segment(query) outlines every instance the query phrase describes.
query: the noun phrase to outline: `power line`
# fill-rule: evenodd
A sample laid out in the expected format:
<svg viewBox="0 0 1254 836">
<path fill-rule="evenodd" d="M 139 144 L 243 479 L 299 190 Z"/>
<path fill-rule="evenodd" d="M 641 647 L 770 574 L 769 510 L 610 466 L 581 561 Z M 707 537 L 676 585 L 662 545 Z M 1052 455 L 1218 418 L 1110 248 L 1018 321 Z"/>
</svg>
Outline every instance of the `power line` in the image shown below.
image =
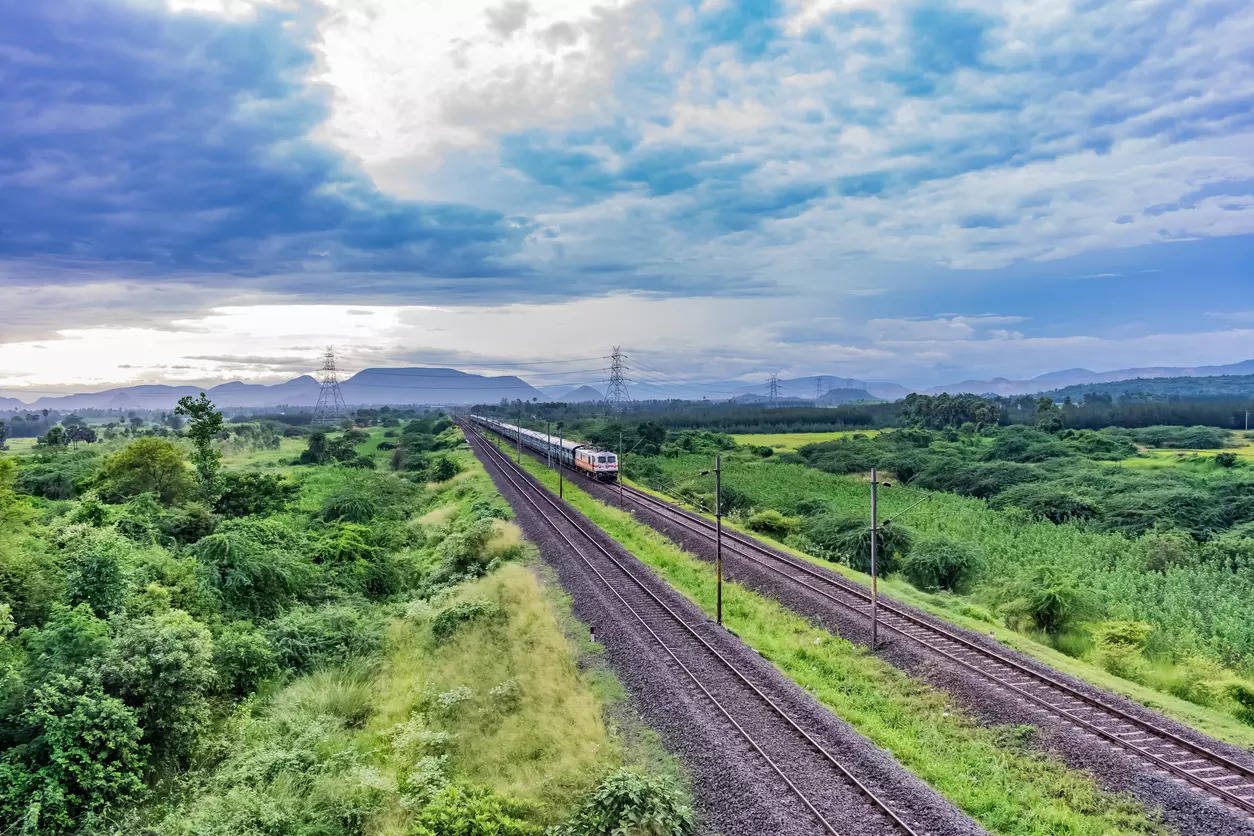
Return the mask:
<svg viewBox="0 0 1254 836">
<path fill-rule="evenodd" d="M 338 381 L 333 347 L 329 346 L 325 350 L 322 372 L 321 387 L 312 420 L 313 424 L 323 425 L 336 424 L 341 420 L 347 408 Z"/>
</svg>

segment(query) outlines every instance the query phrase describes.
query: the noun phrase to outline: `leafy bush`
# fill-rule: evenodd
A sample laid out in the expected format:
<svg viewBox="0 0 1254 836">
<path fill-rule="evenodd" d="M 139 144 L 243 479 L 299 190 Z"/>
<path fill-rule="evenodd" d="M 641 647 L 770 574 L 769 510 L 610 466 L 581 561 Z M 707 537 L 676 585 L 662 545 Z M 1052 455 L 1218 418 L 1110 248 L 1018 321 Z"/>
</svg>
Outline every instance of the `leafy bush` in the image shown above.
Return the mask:
<svg viewBox="0 0 1254 836">
<path fill-rule="evenodd" d="M 228 529 L 205 537 L 193 547 L 193 552 L 203 565 L 211 584 L 220 592 L 223 602 L 231 612 L 266 617 L 272 616 L 290 603 L 312 578 L 314 569 L 303 557 L 283 549 L 267 549 L 242 531 Z"/>
<path fill-rule="evenodd" d="M 66 589 L 71 604 L 86 603 L 98 616 L 106 617 L 122 606 L 127 590 L 126 563 L 127 557 L 132 548 L 126 540 L 116 534 L 102 532 L 89 538 L 69 555 L 70 564 L 66 576 Z"/>
<path fill-rule="evenodd" d="M 605 778 L 566 824 L 554 829 L 554 836 L 599 836 L 603 834 L 641 836 L 686 836 L 695 832 L 696 826 L 692 810 L 681 800 L 678 792 L 664 778 L 643 776 L 624 768 Z"/>
<path fill-rule="evenodd" d="M 1183 449 L 1205 449 L 1227 446 L 1232 434 L 1227 430 L 1213 427 L 1199 426 L 1186 427 L 1166 425 L 1158 425 L 1130 430 L 1130 434 L 1137 443 L 1152 447 Z"/>
<path fill-rule="evenodd" d="M 800 525 L 799 519 L 786 517 L 778 511 L 773 509 L 768 509 L 749 516 L 746 524 L 749 529 L 781 538 L 785 537 L 797 530 Z"/>
<path fill-rule="evenodd" d="M 1228 695 L 1239 705 L 1235 715 L 1243 722 L 1254 726 L 1254 688 L 1245 683 L 1235 682 L 1228 685 Z"/>
<path fill-rule="evenodd" d="M 223 627 L 215 639 L 214 665 L 219 690 L 240 697 L 246 696 L 254 691 L 266 680 L 278 674 L 280 669 L 276 655 L 263 633 L 246 621 Z"/>
<path fill-rule="evenodd" d="M 209 507 L 201 502 L 190 502 L 169 509 L 160 515 L 158 522 L 159 531 L 167 538 L 178 543 L 192 543 L 214 532 L 217 521 Z"/>
<path fill-rule="evenodd" d="M 1098 515 L 1098 510 L 1094 505 L 1075 496 L 1072 492 L 1056 488 L 1049 484 L 1021 484 L 1006 489 L 993 497 L 990 504 L 995 508 L 1002 509 L 1011 506 L 1020 507 L 1035 515 L 1059 524 L 1075 520 L 1086 520 Z"/>
<path fill-rule="evenodd" d="M 136 799 L 143 789 L 142 776 L 146 763 L 146 750 L 141 741 L 141 729 L 135 712 L 120 700 L 106 694 L 96 678 L 59 675 L 38 686 L 19 717 L 25 744 L 10 747 L 0 758 L 0 821 L 9 831 L 21 824 L 23 828 L 14 832 L 55 834 L 75 832 L 114 806 Z"/>
<path fill-rule="evenodd" d="M 1166 690 L 1176 696 L 1201 705 L 1212 706 L 1217 705 L 1224 696 L 1231 677 L 1230 673 L 1217 662 L 1208 658 L 1194 655 L 1187 658 L 1172 669 L 1170 677 L 1165 682 Z"/>
<path fill-rule="evenodd" d="M 902 570 L 909 581 L 920 589 L 931 591 L 942 589 L 954 592 L 964 591 L 985 566 L 986 562 L 982 554 L 972 546 L 950 539 L 929 539 L 912 546 L 902 562 Z"/>
<path fill-rule="evenodd" d="M 802 534 L 830 556 L 861 572 L 870 572 L 871 531 L 867 521 L 860 518 L 826 514 L 809 518 L 802 527 Z M 895 571 L 899 560 L 910 550 L 911 536 L 909 530 L 890 524 L 879 527 L 876 539 L 876 572 L 881 576 Z"/>
<path fill-rule="evenodd" d="M 539 836 L 543 831 L 523 818 L 529 811 L 526 806 L 482 788 L 450 785 L 437 792 L 420 812 L 409 832 L 409 836 Z"/>
<path fill-rule="evenodd" d="M 468 600 L 455 603 L 441 610 L 434 618 L 431 625 L 432 636 L 437 641 L 445 641 L 463 626 L 473 622 L 493 621 L 502 618 L 502 612 L 499 606 L 492 602 L 477 600 Z"/>
<path fill-rule="evenodd" d="M 182 610 L 172 610 L 123 622 L 119 628 L 114 651 L 106 664 L 105 679 L 116 687 L 128 704 L 134 707 L 144 729 L 144 739 L 156 754 L 178 757 L 188 753 L 208 716 L 207 694 L 216 677 L 213 665 L 214 643 L 209 629 Z"/>
<path fill-rule="evenodd" d="M 1217 466 L 1224 468 L 1232 468 L 1237 464 L 1238 458 L 1235 453 L 1229 452 L 1221 452 L 1215 455 L 1215 462 Z"/>
<path fill-rule="evenodd" d="M 494 531 L 492 518 L 483 518 L 476 521 L 463 530 L 454 532 L 445 537 L 435 548 L 434 555 L 439 562 L 432 578 L 434 583 L 444 583 L 477 577 L 483 574 L 490 560 L 485 548 Z"/>
<path fill-rule="evenodd" d="M 300 487 L 278 475 L 258 472 L 225 472 L 219 478 L 221 493 L 215 505 L 215 511 L 229 517 L 270 514 L 281 511 L 298 493 Z"/>
<path fill-rule="evenodd" d="M 1096 662 L 1109 672 L 1133 681 L 1144 681 L 1146 669 L 1145 660 L 1142 654 L 1153 628 L 1150 624 L 1137 621 L 1110 620 L 1099 623 L 1094 631 Z"/>
<path fill-rule="evenodd" d="M 348 604 L 330 604 L 317 608 L 302 606 L 295 607 L 276 618 L 267 627 L 268 640 L 284 666 L 298 672 L 306 672 L 318 665 L 341 662 L 367 655 L 377 649 L 382 639 L 382 626 L 372 614 L 362 612 Z"/>
<path fill-rule="evenodd" d="M 457 475 L 460 470 L 457 464 L 446 456 L 441 456 L 435 460 L 430 470 L 430 481 L 441 482 L 450 479 Z"/>
<path fill-rule="evenodd" d="M 23 464 L 17 477 L 15 487 L 20 492 L 55 500 L 74 498 L 86 490 L 95 474 L 98 461 L 98 453 L 85 451 L 44 458 Z"/>
<path fill-rule="evenodd" d="M 337 520 L 353 523 L 366 523 L 373 519 L 378 513 L 378 507 L 375 501 L 367 496 L 354 492 L 333 495 L 326 500 L 323 506 L 322 515 L 325 520 L 332 521 Z"/>
<path fill-rule="evenodd" d="M 1041 565 L 1019 580 L 1017 597 L 1002 608 L 1007 621 L 1012 627 L 1030 626 L 1051 634 L 1058 634 L 1086 609 L 1087 601 L 1075 579 L 1049 565 Z"/>
<path fill-rule="evenodd" d="M 982 457 L 987 461 L 1003 461 L 1024 463 L 1045 461 L 1049 459 L 1067 456 L 1071 452 L 1064 443 L 1054 436 L 1037 429 L 1021 426 L 1002 427 Z"/>
<path fill-rule="evenodd" d="M 1138 543 L 1144 550 L 1146 567 L 1153 571 L 1166 571 L 1173 567 L 1185 565 L 1192 561 L 1195 550 L 1195 542 L 1188 534 L 1179 531 L 1153 530 L 1139 538 Z"/>
</svg>

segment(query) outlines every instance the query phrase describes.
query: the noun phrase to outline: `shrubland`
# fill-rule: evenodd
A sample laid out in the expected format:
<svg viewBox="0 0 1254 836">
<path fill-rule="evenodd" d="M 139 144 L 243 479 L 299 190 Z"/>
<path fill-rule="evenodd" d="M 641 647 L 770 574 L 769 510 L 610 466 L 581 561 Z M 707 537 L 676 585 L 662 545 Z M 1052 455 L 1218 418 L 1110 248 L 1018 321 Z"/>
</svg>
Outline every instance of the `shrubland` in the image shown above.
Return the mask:
<svg viewBox="0 0 1254 836">
<path fill-rule="evenodd" d="M 181 430 L 118 437 L 79 451 L 57 446 L 0 462 L 0 831 L 18 833 L 536 833 L 559 824 L 572 833 L 591 833 L 583 823 L 620 815 L 615 788 L 643 780 L 649 789 L 631 803 L 665 809 L 676 834 L 691 830 L 680 777 L 654 744 L 624 743 L 608 720 L 614 689 L 576 664 L 581 646 L 552 596 L 520 562 L 531 558 L 504 504 L 446 417 L 433 415 L 366 429 L 301 433 L 306 455 L 266 459 L 267 472 L 247 467 L 284 449 L 272 432 L 247 445 L 217 424 L 211 404 L 191 402 Z M 386 431 L 425 466 L 387 472 Z"/>
</svg>

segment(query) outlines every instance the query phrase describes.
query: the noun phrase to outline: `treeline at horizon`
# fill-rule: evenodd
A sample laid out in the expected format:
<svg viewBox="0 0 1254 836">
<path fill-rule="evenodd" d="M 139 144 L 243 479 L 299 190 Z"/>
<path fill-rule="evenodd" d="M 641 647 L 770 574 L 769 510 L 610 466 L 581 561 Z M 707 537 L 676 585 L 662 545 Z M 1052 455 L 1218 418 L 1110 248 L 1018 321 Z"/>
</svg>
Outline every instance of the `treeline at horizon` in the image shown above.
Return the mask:
<svg viewBox="0 0 1254 836">
<path fill-rule="evenodd" d="M 971 424 L 1038 424 L 1044 412 L 1067 428 L 1096 429 L 1109 426 L 1133 429 L 1161 425 L 1198 425 L 1238 430 L 1246 428 L 1246 413 L 1254 415 L 1254 397 L 1150 400 L 1135 394 L 1123 398 L 1092 392 L 1079 401 L 1064 398 L 1059 401 L 1039 396 L 985 397 L 974 395 L 910 395 L 900 401 L 851 404 L 827 407 L 716 403 L 674 400 L 628 402 L 613 414 L 625 422 L 652 422 L 668 429 L 705 429 L 728 433 L 792 433 L 874 429 L 918 425 L 940 427 Z M 472 411 L 534 426 L 562 423 L 566 425 L 609 414 L 604 402 L 575 404 L 516 402 L 474 406 Z"/>
</svg>

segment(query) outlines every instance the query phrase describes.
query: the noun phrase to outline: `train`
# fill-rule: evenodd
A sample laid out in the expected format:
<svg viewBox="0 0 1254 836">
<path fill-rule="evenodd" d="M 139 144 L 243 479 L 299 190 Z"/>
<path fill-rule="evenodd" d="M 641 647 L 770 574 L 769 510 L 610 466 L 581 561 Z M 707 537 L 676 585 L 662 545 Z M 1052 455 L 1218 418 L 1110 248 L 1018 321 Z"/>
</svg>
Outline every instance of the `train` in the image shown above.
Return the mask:
<svg viewBox="0 0 1254 836">
<path fill-rule="evenodd" d="M 523 428 L 488 417 L 471 415 L 471 420 L 477 424 L 493 431 L 512 442 L 521 441 L 522 445 L 547 457 L 551 456 L 567 466 L 579 471 L 589 478 L 604 482 L 616 482 L 618 477 L 618 457 L 613 453 L 595 446 L 538 431 Z"/>
</svg>

